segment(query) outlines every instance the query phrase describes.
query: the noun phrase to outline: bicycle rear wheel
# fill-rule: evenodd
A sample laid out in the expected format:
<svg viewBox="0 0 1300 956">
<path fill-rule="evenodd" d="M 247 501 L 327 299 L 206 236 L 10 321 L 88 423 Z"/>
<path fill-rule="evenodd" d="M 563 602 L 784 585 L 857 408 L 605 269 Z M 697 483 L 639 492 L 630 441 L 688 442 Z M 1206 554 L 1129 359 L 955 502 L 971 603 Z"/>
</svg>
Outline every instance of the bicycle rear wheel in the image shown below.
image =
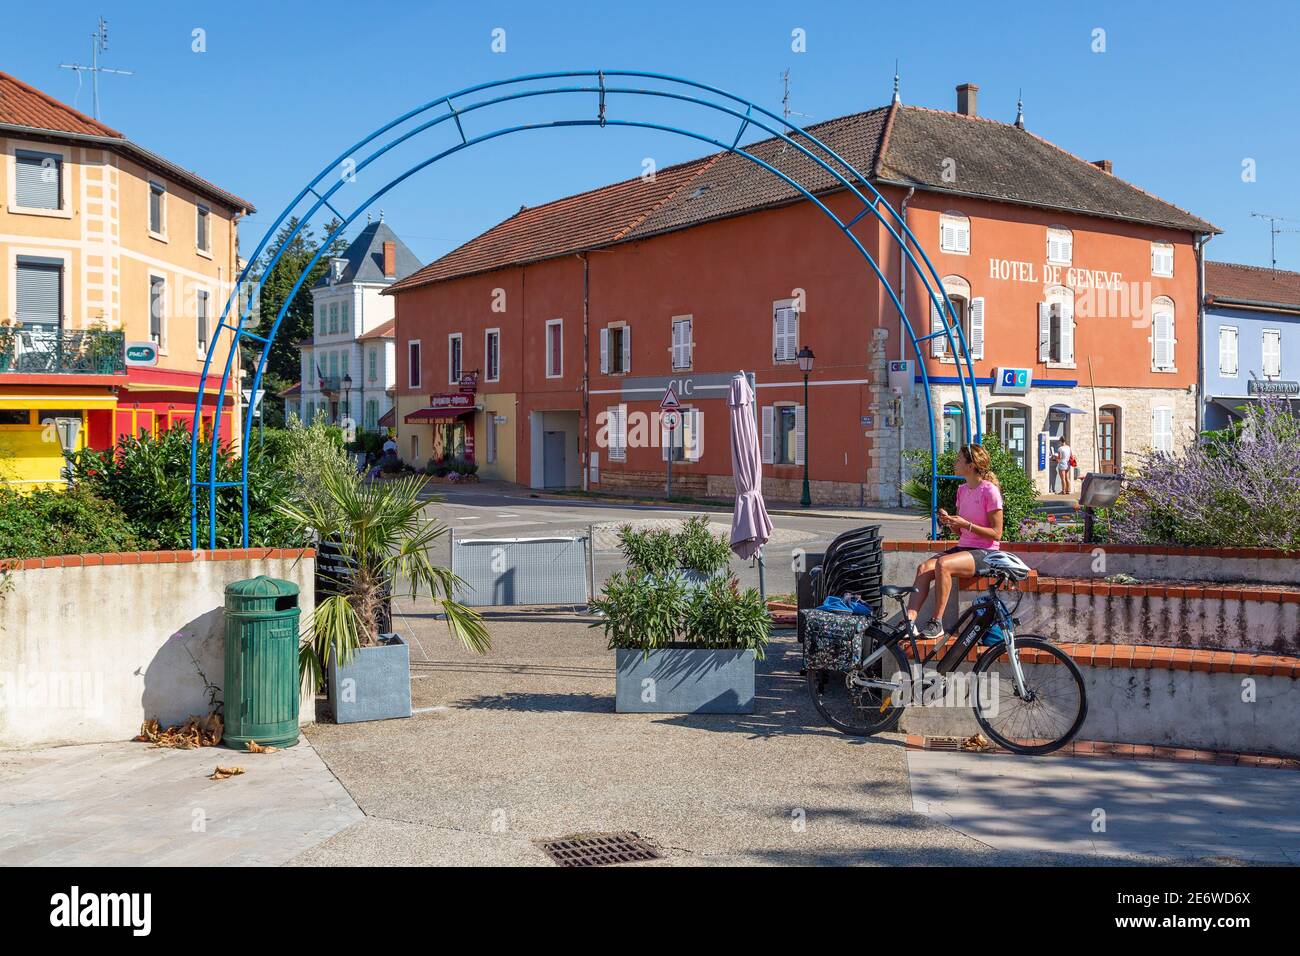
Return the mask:
<svg viewBox="0 0 1300 956">
<path fill-rule="evenodd" d="M 1072 659 L 1063 651 L 1044 638 L 1026 635 L 1014 638 L 1024 677 L 1028 696 L 1022 697 L 1016 684 L 1006 642 L 991 647 L 980 656 L 973 669 L 976 678 L 973 691 L 975 718 L 982 729 L 994 742 L 1012 752 L 1028 755 L 1043 755 L 1058 750 L 1073 738 L 1086 719 L 1087 705 L 1082 673 Z"/>
<path fill-rule="evenodd" d="M 815 706 L 824 719 L 841 732 L 858 736 L 869 736 L 892 729 L 901 717 L 904 707 L 898 703 L 895 694 L 887 689 L 861 686 L 852 679 L 896 680 L 898 674 L 908 674 L 907 658 L 896 644 L 869 668 L 847 672 L 808 669 L 807 684 Z"/>
</svg>

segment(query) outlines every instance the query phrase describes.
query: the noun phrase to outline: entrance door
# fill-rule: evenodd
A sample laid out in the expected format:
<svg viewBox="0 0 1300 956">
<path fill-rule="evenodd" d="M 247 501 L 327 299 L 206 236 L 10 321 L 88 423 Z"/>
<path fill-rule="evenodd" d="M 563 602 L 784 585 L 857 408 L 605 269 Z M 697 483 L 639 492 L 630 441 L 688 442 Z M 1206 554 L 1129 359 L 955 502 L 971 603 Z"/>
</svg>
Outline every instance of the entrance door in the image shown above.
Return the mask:
<svg viewBox="0 0 1300 956">
<path fill-rule="evenodd" d="M 1060 472 L 1056 462 L 1050 458 L 1057 450 L 1062 443 L 1073 446 L 1070 440 L 1070 420 L 1069 415 L 1053 411 L 1048 414 L 1047 429 L 1050 437 L 1049 452 L 1049 490 L 1053 493 L 1060 493 L 1061 488 Z"/>
<path fill-rule="evenodd" d="M 1118 417 L 1118 408 L 1106 407 L 1100 410 L 1098 419 L 1099 461 L 1100 470 L 1104 473 L 1115 474 L 1119 473 L 1118 464 L 1120 460 Z"/>
<path fill-rule="evenodd" d="M 1027 436 L 1028 432 L 1028 410 L 1021 406 L 1001 405 L 988 408 L 987 415 L 986 431 L 997 436 L 1003 448 L 1013 455 L 1018 466 L 1027 472 L 1028 462 Z"/>
<path fill-rule="evenodd" d="M 565 487 L 567 470 L 565 457 L 566 433 L 562 431 L 545 431 L 543 445 L 544 488 L 560 488 Z"/>
<path fill-rule="evenodd" d="M 1024 418 L 1009 418 L 1004 421 L 1001 438 L 1004 448 L 1013 455 L 1019 468 L 1025 470 L 1027 462 L 1027 426 Z"/>
</svg>

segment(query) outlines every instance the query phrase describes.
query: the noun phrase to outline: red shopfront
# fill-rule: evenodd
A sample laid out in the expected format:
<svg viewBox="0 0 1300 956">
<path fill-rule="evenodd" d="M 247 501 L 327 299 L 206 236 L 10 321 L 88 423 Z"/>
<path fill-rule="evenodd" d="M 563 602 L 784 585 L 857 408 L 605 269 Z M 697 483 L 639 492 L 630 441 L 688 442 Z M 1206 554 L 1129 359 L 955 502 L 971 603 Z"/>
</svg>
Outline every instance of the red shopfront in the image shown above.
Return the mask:
<svg viewBox="0 0 1300 956">
<path fill-rule="evenodd" d="M 460 457 L 471 462 L 475 461 L 474 415 L 476 410 L 475 394 L 471 393 L 432 394 L 429 399 L 429 405 L 405 415 L 403 420 L 408 424 L 425 424 L 430 426 L 429 446 L 429 457 L 436 461 Z"/>
</svg>

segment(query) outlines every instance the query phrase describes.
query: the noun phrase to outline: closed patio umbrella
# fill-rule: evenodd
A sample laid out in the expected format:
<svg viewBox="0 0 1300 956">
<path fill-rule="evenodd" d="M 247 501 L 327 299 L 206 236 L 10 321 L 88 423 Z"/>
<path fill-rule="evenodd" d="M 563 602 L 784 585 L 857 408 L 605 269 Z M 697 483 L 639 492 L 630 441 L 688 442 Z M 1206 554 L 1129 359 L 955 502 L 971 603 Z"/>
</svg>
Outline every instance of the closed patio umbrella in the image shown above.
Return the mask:
<svg viewBox="0 0 1300 956">
<path fill-rule="evenodd" d="M 760 591 L 763 587 L 763 562 L 761 550 L 771 536 L 773 526 L 765 506 L 761 490 L 761 456 L 754 409 L 754 392 L 742 372 L 732 379 L 729 396 L 733 474 L 735 497 L 730 544 L 732 551 L 744 560 L 758 554 L 760 573 Z"/>
</svg>

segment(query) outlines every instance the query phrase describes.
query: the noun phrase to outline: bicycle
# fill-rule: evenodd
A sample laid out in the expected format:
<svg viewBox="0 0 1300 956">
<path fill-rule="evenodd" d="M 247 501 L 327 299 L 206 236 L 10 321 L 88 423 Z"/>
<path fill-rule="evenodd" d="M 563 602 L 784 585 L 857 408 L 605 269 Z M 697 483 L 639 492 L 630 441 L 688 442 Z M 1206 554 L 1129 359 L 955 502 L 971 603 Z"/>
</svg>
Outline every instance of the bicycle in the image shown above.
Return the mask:
<svg viewBox="0 0 1300 956">
<path fill-rule="evenodd" d="M 917 626 L 906 617 L 906 600 L 917 588 L 885 585 L 880 594 L 900 602 L 901 621 L 895 625 L 882 621 L 878 615 L 865 622 L 860 651 L 845 670 L 807 668 L 807 682 L 817 710 L 836 729 L 856 736 L 870 736 L 894 729 L 906 708 L 908 692 L 919 683 L 924 697 L 949 690 L 949 678 L 977 645 L 985 646 L 971 669 L 970 698 L 977 723 L 990 739 L 1011 753 L 1041 756 L 1057 750 L 1073 739 L 1087 716 L 1087 703 L 1082 674 L 1072 659 L 1043 636 L 1015 634 L 1019 597 L 1010 609 L 998 593 L 1019 584 L 1011 573 L 995 572 L 986 593 L 960 615 L 951 640 L 940 639 L 923 660 L 917 650 Z M 906 639 L 911 646 L 911 661 L 919 662 L 917 675 L 900 645 Z M 897 669 L 886 679 L 886 661 L 891 658 Z"/>
</svg>

